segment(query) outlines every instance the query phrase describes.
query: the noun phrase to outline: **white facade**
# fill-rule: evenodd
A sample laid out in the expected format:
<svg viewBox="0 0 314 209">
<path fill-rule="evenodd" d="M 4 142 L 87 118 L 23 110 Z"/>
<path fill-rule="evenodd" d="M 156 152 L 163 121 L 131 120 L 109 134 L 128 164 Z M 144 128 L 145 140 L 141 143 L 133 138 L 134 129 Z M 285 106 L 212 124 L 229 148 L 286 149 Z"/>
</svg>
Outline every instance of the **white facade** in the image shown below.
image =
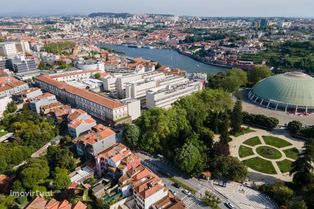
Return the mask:
<svg viewBox="0 0 314 209">
<path fill-rule="evenodd" d="M 17 51 L 16 44 L 13 42 L 3 42 L 5 43 L 0 43 L 0 56 L 2 56 L 13 57 L 17 55 Z"/>
<path fill-rule="evenodd" d="M 11 102 L 11 98 L 8 96 L 3 96 L 5 97 L 0 97 L 0 105 L 1 103 L 0 108 L 0 117 L 2 117 L 4 112 L 6 109 L 7 105 Z"/>
<path fill-rule="evenodd" d="M 22 52 L 23 54 L 30 53 L 31 53 L 31 51 L 30 47 L 29 42 L 21 40 L 21 41 L 16 42 L 16 48 L 18 52 Z"/>
<path fill-rule="evenodd" d="M 168 86 L 164 88 L 158 88 L 152 89 L 147 92 L 146 99 L 146 104 L 147 108 L 161 107 L 165 108 L 169 108 L 176 101 L 182 97 L 185 96 L 189 95 L 194 92 L 198 91 L 202 89 L 202 84 L 199 82 L 190 82 L 188 83 L 182 84 L 175 86 Z"/>
<path fill-rule="evenodd" d="M 153 204 L 162 199 L 168 195 L 168 190 L 167 190 L 163 188 L 153 194 L 147 198 L 145 199 L 139 194 L 134 191 L 133 192 L 134 198 L 136 202 L 136 207 L 139 209 L 149 209 Z"/>
<path fill-rule="evenodd" d="M 103 86 L 105 91 L 117 91 L 117 77 L 120 77 L 118 76 L 110 76 L 104 79 L 103 80 Z"/>
<path fill-rule="evenodd" d="M 76 71 L 72 71 L 64 72 L 60 73 L 50 74 L 50 77 L 54 79 L 55 80 L 63 82 L 77 81 L 80 80 L 87 79 L 94 75 L 95 74 L 101 72 L 98 70 L 88 70 L 90 71 L 74 70 Z"/>
<path fill-rule="evenodd" d="M 76 67 L 82 70 L 96 70 L 105 71 L 105 66 L 103 62 L 101 61 L 79 61 L 78 63 L 77 61 Z"/>
<path fill-rule="evenodd" d="M 140 100 L 132 99 L 125 99 L 120 101 L 123 102 L 121 103 L 127 104 L 128 114 L 131 118 L 133 122 L 134 119 L 135 120 L 141 116 L 141 105 Z"/>
</svg>

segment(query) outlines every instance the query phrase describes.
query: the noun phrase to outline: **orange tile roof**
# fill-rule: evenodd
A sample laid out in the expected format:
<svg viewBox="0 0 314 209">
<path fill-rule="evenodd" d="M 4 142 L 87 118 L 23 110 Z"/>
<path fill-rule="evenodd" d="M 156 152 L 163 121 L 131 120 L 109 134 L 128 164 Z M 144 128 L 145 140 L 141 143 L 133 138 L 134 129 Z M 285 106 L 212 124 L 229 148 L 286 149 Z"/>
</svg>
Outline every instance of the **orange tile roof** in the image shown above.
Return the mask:
<svg viewBox="0 0 314 209">
<path fill-rule="evenodd" d="M 83 115 L 87 115 L 87 114 L 84 110 L 78 109 L 72 109 L 71 113 L 68 115 L 68 119 L 71 121 L 76 119 L 80 116 Z"/>
<path fill-rule="evenodd" d="M 92 145 L 99 141 L 104 140 L 108 137 L 114 135 L 115 133 L 112 129 L 104 126 L 101 127 L 100 124 L 99 124 L 92 128 L 93 130 L 93 131 L 87 134 L 83 135 L 78 138 L 78 141 L 80 141 L 84 143 L 84 144 L 88 144 Z"/>
<path fill-rule="evenodd" d="M 36 78 L 37 80 L 48 84 L 56 87 L 65 91 L 81 97 L 86 99 L 87 100 L 112 109 L 121 107 L 125 105 L 120 102 L 119 101 L 104 97 L 84 89 L 80 89 L 62 82 L 57 81 L 53 79 L 46 75 L 41 75 Z"/>
<path fill-rule="evenodd" d="M 47 202 L 46 200 L 40 197 L 36 197 L 25 209 L 44 209 Z"/>
<path fill-rule="evenodd" d="M 92 118 L 89 118 L 84 120 L 76 119 L 72 121 L 68 124 L 68 127 L 75 129 L 82 124 L 92 124 L 97 122 Z"/>
<path fill-rule="evenodd" d="M 85 209 L 88 207 L 86 205 L 79 201 L 73 206 L 73 208 L 71 209 Z"/>
</svg>

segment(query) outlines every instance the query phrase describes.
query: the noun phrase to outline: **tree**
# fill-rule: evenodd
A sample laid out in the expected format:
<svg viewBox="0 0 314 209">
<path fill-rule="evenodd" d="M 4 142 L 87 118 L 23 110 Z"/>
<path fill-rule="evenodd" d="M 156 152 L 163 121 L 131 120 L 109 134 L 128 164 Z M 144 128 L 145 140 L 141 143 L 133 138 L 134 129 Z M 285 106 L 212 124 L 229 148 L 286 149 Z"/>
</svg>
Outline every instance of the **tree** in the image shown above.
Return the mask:
<svg viewBox="0 0 314 209">
<path fill-rule="evenodd" d="M 229 140 L 229 130 L 230 124 L 229 117 L 227 113 L 224 113 L 223 115 L 223 119 L 221 124 L 220 133 L 220 142 L 224 144 L 228 144 Z"/>
<path fill-rule="evenodd" d="M 213 146 L 213 152 L 215 155 L 224 156 L 228 156 L 230 153 L 229 149 L 229 145 L 228 144 L 220 143 L 221 142 L 216 142 Z"/>
<path fill-rule="evenodd" d="M 57 167 L 55 170 L 54 177 L 54 181 L 53 181 L 55 188 L 55 189 L 60 190 L 66 189 L 71 183 L 71 181 L 68 175 L 68 170 L 60 168 Z"/>
<path fill-rule="evenodd" d="M 221 203 L 220 199 L 213 194 L 208 191 L 205 191 L 205 196 L 201 198 L 204 203 L 214 209 L 219 209 L 219 206 L 217 206 Z"/>
<path fill-rule="evenodd" d="M 98 200 L 93 201 L 93 209 L 108 209 L 111 207 L 101 199 L 96 199 Z"/>
<path fill-rule="evenodd" d="M 243 162 L 239 161 L 237 158 L 229 156 L 225 157 L 226 156 L 216 156 L 215 158 L 210 160 L 210 168 L 212 172 L 214 177 L 226 180 L 238 181 L 240 182 L 244 181 L 247 175 L 247 169 Z"/>
<path fill-rule="evenodd" d="M 287 205 L 289 201 L 290 201 L 294 194 L 293 190 L 288 187 L 282 182 L 280 182 L 270 185 L 265 185 L 261 186 L 260 190 L 264 192 L 270 196 L 280 205 L 288 206 Z"/>
<path fill-rule="evenodd" d="M 206 160 L 202 155 L 203 151 L 206 150 L 206 149 L 203 144 L 200 143 L 197 138 L 199 136 L 195 135 L 194 134 L 191 138 L 187 139 L 185 144 L 184 144 L 182 148 L 178 149 L 177 150 L 176 160 L 180 169 L 190 174 L 194 175 L 198 175 L 202 172 L 206 165 Z"/>
<path fill-rule="evenodd" d="M 7 106 L 5 112 L 5 114 L 10 113 L 12 113 L 16 111 L 17 110 L 17 106 L 15 102 L 16 101 L 11 101 Z"/>
<path fill-rule="evenodd" d="M 288 129 L 291 134 L 296 134 L 300 132 L 302 128 L 303 127 L 301 122 L 299 121 L 294 120 L 294 121 L 289 122 L 288 125 Z"/>
<path fill-rule="evenodd" d="M 237 91 L 240 87 L 246 85 L 247 83 L 247 73 L 241 69 L 237 68 L 232 68 L 232 69 L 228 71 L 225 77 L 222 82 L 222 85 L 224 89 L 228 92 L 232 93 Z"/>
<path fill-rule="evenodd" d="M 263 65 L 255 65 L 253 69 L 249 71 L 248 75 L 248 79 L 251 84 L 253 85 L 257 83 L 259 81 L 270 76 L 271 76 L 272 72 L 271 71 L 267 66 Z"/>
<path fill-rule="evenodd" d="M 94 75 L 95 79 L 100 79 L 101 76 L 100 73 L 97 73 Z"/>
<path fill-rule="evenodd" d="M 242 105 L 240 100 L 237 100 L 234 106 L 233 110 L 231 114 L 231 127 L 233 132 L 236 133 L 240 132 L 241 130 L 241 126 L 243 121 L 242 114 Z"/>
<path fill-rule="evenodd" d="M 28 189 L 32 189 L 39 184 L 43 182 L 49 175 L 49 167 L 47 161 L 42 159 L 32 159 L 27 166 L 21 173 L 20 175 L 21 177 L 21 181 L 24 187 Z"/>
<path fill-rule="evenodd" d="M 138 126 L 134 124 L 127 124 L 125 125 L 124 134 L 124 138 L 126 142 L 130 147 L 134 148 L 138 147 L 139 140 L 140 134 L 140 130 Z"/>
<path fill-rule="evenodd" d="M 306 141 L 302 151 L 299 155 L 298 159 L 292 163 L 292 168 L 289 175 L 293 175 L 293 181 L 295 185 L 299 188 L 301 188 L 306 185 L 312 184 L 314 181 L 313 173 L 312 172 L 314 168 L 313 164 L 314 160 L 314 140 L 310 140 L 312 139 Z"/>
<path fill-rule="evenodd" d="M 291 209 L 308 209 L 308 208 L 305 201 L 303 200 L 299 201 L 291 201 L 288 208 Z"/>
<path fill-rule="evenodd" d="M 56 167 L 63 168 L 68 170 L 71 171 L 76 167 L 74 157 L 73 159 L 73 154 L 69 149 L 65 147 L 49 146 L 47 150 L 47 155 L 46 157 L 48 161 L 50 169 L 54 171 Z"/>
</svg>

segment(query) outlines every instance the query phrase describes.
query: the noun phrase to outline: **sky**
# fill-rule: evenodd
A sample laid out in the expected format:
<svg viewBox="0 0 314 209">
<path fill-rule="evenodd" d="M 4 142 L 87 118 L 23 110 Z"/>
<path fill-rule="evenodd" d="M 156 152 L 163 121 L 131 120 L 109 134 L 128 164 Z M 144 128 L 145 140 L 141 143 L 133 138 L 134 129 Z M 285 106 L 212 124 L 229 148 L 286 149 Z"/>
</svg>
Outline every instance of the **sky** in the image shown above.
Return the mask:
<svg viewBox="0 0 314 209">
<path fill-rule="evenodd" d="M 0 0 L 0 15 L 21 15 L 61 15 L 88 14 L 94 12 L 126 12 L 136 14 L 152 13 L 182 15 L 217 17 L 242 17 L 246 16 L 253 17 L 314 17 L 314 0 Z"/>
</svg>

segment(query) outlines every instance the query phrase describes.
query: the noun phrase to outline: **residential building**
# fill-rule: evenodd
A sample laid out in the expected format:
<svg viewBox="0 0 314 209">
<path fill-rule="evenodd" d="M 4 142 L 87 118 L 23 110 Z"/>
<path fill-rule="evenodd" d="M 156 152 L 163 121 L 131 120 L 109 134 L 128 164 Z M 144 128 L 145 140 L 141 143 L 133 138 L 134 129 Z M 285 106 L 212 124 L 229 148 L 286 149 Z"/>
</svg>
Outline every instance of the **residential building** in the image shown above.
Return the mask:
<svg viewBox="0 0 314 209">
<path fill-rule="evenodd" d="M 152 172 L 146 168 L 132 177 L 133 195 L 135 203 L 137 209 L 149 209 L 155 203 L 168 196 L 168 189 L 165 188 L 163 183 L 159 177 Z"/>
<path fill-rule="evenodd" d="M 162 88 L 158 87 L 154 89 L 147 91 L 146 100 L 146 104 L 147 108 L 161 107 L 165 108 L 169 108 L 176 101 L 182 97 L 185 96 L 192 94 L 192 93 L 200 90 L 203 88 L 201 82 L 196 81 L 198 82 L 190 82 L 182 84 L 171 86 L 162 87 Z"/>
<path fill-rule="evenodd" d="M 24 102 L 34 98 L 43 94 L 42 90 L 36 87 L 34 87 L 29 89 L 28 89 L 18 93 L 14 95 L 13 94 L 13 99 L 16 101 L 20 102 Z"/>
<path fill-rule="evenodd" d="M 40 107 L 46 105 L 58 102 L 55 95 L 52 94 L 48 92 L 45 93 L 41 95 L 31 99 L 29 105 L 31 110 L 35 112 L 40 113 Z"/>
<path fill-rule="evenodd" d="M 158 201 L 152 205 L 152 209 L 184 209 L 186 208 L 182 201 L 169 194 L 169 195 Z"/>
<path fill-rule="evenodd" d="M 130 121 L 130 118 L 128 114 L 127 105 L 122 103 L 119 101 L 96 94 L 87 90 L 81 89 L 74 87 L 62 82 L 57 81 L 53 79 L 46 75 L 42 75 L 36 78 L 37 84 L 44 90 L 55 94 L 60 100 L 70 104 L 75 107 L 81 108 L 96 118 L 105 121 L 112 123 L 121 123 Z"/>
<path fill-rule="evenodd" d="M 68 126 L 68 130 L 70 135 L 74 138 L 78 137 L 84 133 L 85 133 L 91 130 L 91 128 L 95 126 L 96 125 L 96 121 L 89 115 L 84 111 L 82 110 L 74 109 L 68 116 L 68 122 L 69 120 Z"/>
<path fill-rule="evenodd" d="M 57 200 L 53 198 L 48 201 L 41 197 L 37 197 L 24 209 L 85 209 L 88 207 L 80 201 L 76 202 L 75 204 L 71 204 L 69 201 L 65 200 L 61 201 L 57 201 Z"/>
<path fill-rule="evenodd" d="M 49 114 L 52 110 L 59 108 L 63 106 L 63 104 L 57 101 L 58 102 L 48 104 L 46 105 L 41 106 L 40 109 L 40 114 L 45 115 Z"/>
<path fill-rule="evenodd" d="M 17 50 L 15 42 L 2 42 L 4 43 L 0 43 L 0 56 L 11 57 L 13 57 L 17 55 Z"/>
<path fill-rule="evenodd" d="M 141 160 L 130 151 L 127 147 L 122 144 L 118 143 L 107 149 L 99 153 L 95 156 L 96 166 L 96 171 L 98 176 L 101 176 L 106 174 L 114 178 L 119 178 L 126 173 L 129 169 L 133 167 L 137 167 L 140 164 Z"/>
<path fill-rule="evenodd" d="M 86 156 L 86 157 L 90 156 L 94 157 L 95 156 L 101 152 L 116 144 L 116 134 L 111 128 L 103 126 L 102 124 L 98 124 L 92 128 L 90 132 L 77 138 L 76 141 L 77 152 L 79 156 Z"/>
<path fill-rule="evenodd" d="M 8 76 L 6 77 L 0 77 L 0 97 L 9 96 L 13 96 L 11 95 L 16 94 L 23 91 L 28 89 L 29 88 L 28 84 L 22 81 L 16 79 L 12 77 L 8 77 Z"/>
<path fill-rule="evenodd" d="M 16 41 L 15 43 L 17 51 L 22 53 L 24 54 L 31 53 L 31 51 L 30 46 L 28 41 L 20 40 L 21 41 Z"/>
</svg>

